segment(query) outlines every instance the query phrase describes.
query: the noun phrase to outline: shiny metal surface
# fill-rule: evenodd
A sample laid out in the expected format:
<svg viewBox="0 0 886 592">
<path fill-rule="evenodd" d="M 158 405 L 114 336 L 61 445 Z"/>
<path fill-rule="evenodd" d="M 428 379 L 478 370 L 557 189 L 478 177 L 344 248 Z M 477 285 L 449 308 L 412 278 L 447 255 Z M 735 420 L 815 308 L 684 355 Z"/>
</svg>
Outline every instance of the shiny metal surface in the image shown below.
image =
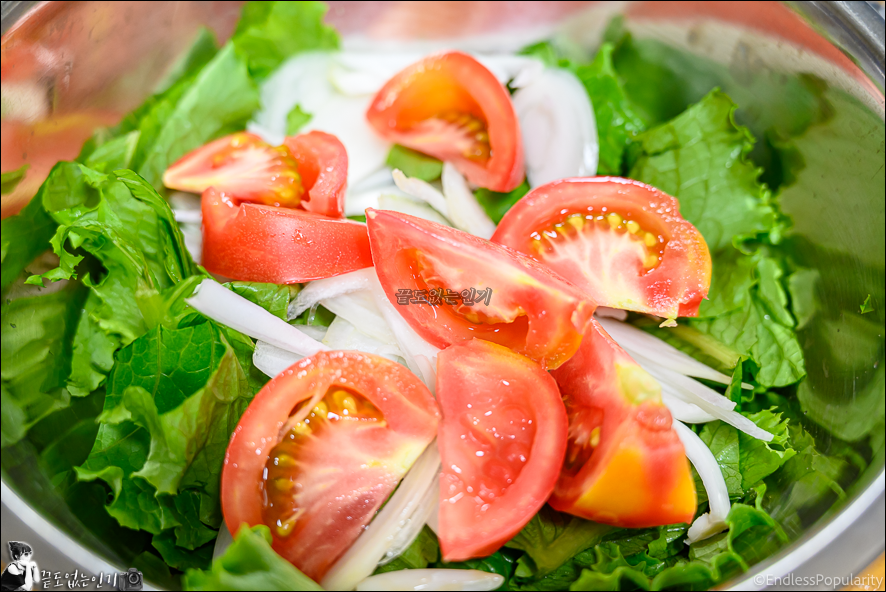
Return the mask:
<svg viewBox="0 0 886 592">
<path fill-rule="evenodd" d="M 588 49 L 596 46 L 610 17 L 624 13 L 629 29 L 639 37 L 655 38 L 730 66 L 760 72 L 811 72 L 855 98 L 881 122 L 884 117 L 884 51 L 882 18 L 864 2 L 725 3 L 711 2 L 470 2 L 332 2 L 328 20 L 341 31 L 346 47 L 387 47 L 405 44 L 421 48 L 443 45 L 476 48 L 492 45 L 517 47 L 557 33 Z M 56 160 L 73 157 L 94 127 L 114 122 L 154 90 L 203 24 L 223 39 L 231 34 L 239 12 L 239 2 L 2 2 L 2 73 L 4 101 L 2 171 L 30 162 L 29 177 L 12 196 L 3 196 L 2 216 L 18 211 L 40 183 L 40 178 Z M 884 549 L 884 473 L 882 465 L 863 474 L 845 502 L 818 517 L 795 543 L 730 584 L 733 589 L 758 589 L 787 574 L 844 576 L 857 573 Z M 4 471 L 3 495 L 3 540 L 8 540 L 7 513 L 15 514 L 68 564 L 99 571 L 111 565 L 123 570 L 112 549 L 96 544 L 80 544 L 88 538 L 65 507 L 32 507 L 27 500 L 34 489 Z M 846 281 L 866 273 L 872 254 L 859 250 L 882 241 L 882 229 L 853 228 L 854 237 L 835 239 L 837 248 L 847 255 Z M 882 217 L 883 195 L 869 195 L 872 221 Z M 10 111 L 6 103 L 19 100 Z"/>
</svg>

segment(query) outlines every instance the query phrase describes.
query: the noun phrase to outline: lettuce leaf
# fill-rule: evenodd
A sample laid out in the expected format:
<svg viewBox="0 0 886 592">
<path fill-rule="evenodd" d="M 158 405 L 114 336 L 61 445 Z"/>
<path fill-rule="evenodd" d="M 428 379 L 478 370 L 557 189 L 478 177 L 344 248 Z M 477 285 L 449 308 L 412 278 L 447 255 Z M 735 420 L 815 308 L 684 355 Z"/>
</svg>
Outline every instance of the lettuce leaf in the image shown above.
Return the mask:
<svg viewBox="0 0 886 592">
<path fill-rule="evenodd" d="M 479 188 L 474 193 L 476 198 L 487 214 L 497 225 L 507 211 L 518 201 L 529 192 L 530 188 L 526 179 L 516 188 L 510 192 L 504 193 L 491 191 L 485 188 Z"/>
<path fill-rule="evenodd" d="M 377 574 L 406 569 L 422 569 L 431 564 L 438 562 L 440 553 L 438 539 L 428 526 L 424 526 L 418 536 L 404 552 L 390 562 L 376 568 L 373 574 Z"/>
<path fill-rule="evenodd" d="M 244 524 L 236 534 L 232 543 L 221 557 L 212 562 L 211 568 L 207 570 L 188 569 L 183 579 L 184 590 L 248 590 L 289 591 L 322 591 L 321 587 L 276 553 L 271 547 L 272 538 L 268 527 L 263 525 L 257 526 L 251 529 Z"/>
<path fill-rule="evenodd" d="M 442 173 L 443 162 L 439 160 L 403 146 L 396 144 L 391 148 L 387 157 L 386 164 L 393 169 L 399 169 L 407 176 L 430 182 L 439 179 Z"/>
</svg>

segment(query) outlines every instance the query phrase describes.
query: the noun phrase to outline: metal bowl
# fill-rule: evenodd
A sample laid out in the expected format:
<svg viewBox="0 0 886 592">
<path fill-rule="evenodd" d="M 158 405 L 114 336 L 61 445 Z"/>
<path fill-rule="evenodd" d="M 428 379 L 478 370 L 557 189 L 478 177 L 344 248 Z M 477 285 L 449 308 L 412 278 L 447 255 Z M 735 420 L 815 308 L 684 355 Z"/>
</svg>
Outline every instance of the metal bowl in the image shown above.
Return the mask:
<svg viewBox="0 0 886 592">
<path fill-rule="evenodd" d="M 813 164 L 818 184 L 783 197 L 783 210 L 795 217 L 795 227 L 788 239 L 797 243 L 799 263 L 822 270 L 821 298 L 827 309 L 801 335 L 810 365 L 810 388 L 825 388 L 830 403 L 823 421 L 835 423 L 867 384 L 884 398 L 882 382 L 872 383 L 883 360 L 883 313 L 871 314 L 880 328 L 868 352 L 845 360 L 838 372 L 827 367 L 835 346 L 814 329 L 825 324 L 839 332 L 870 286 L 884 286 L 884 19 L 866 2 L 616 2 L 386 2 L 332 2 L 328 20 L 340 30 L 346 46 L 379 48 L 407 44 L 415 47 L 514 48 L 557 34 L 579 48 L 596 48 L 610 19 L 620 13 L 634 37 L 656 39 L 725 65 L 734 83 L 753 93 L 782 92 L 778 82 L 795 73 L 809 74 L 853 100 L 834 106 L 836 116 L 843 116 L 859 142 L 820 139 L 830 157 Z M 148 96 L 204 24 L 224 40 L 230 35 L 239 15 L 239 2 L 2 2 L 3 171 L 28 161 L 36 179 L 58 159 L 73 158 L 94 127 L 114 122 Z M 734 589 L 789 588 L 858 573 L 884 550 L 884 468 L 882 454 L 856 478 L 841 501 L 803 516 L 793 543 L 727 585 Z M 78 569 L 94 573 L 126 570 L 112 545 L 96 540 L 63 503 L 54 502 L 45 478 L 34 474 L 32 460 L 3 453 L 2 540 L 29 540 L 42 565 L 68 573 Z M 34 184 L 23 183 L 14 194 L 2 197 L 3 217 L 20 209 L 34 191 Z M 821 429 L 819 444 L 829 446 L 828 434 Z"/>
</svg>

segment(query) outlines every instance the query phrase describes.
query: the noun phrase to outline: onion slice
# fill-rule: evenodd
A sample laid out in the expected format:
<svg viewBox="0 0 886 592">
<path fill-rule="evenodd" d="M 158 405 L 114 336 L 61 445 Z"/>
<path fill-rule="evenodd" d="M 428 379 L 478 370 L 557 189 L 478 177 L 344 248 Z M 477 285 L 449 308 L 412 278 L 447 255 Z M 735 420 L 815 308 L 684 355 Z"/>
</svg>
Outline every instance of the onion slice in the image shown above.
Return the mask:
<svg viewBox="0 0 886 592">
<path fill-rule="evenodd" d="M 530 83 L 516 92 L 512 98 L 522 134 L 525 150 L 527 178 L 532 188 L 563 178 L 595 175 L 598 165 L 599 145 L 593 108 L 587 92 L 576 76 L 567 70 L 556 68 L 548 68 L 537 74 Z"/>
<path fill-rule="evenodd" d="M 233 541 L 233 537 L 226 525 L 224 520 L 222 520 L 218 533 L 213 551 L 212 560 L 214 561 L 223 555 Z"/>
<path fill-rule="evenodd" d="M 496 226 L 483 209 L 470 189 L 465 179 L 452 163 L 444 162 L 441 180 L 449 214 L 448 218 L 453 221 L 453 226 L 482 238 L 489 239 L 495 231 Z"/>
<path fill-rule="evenodd" d="M 674 427 L 684 447 L 687 456 L 701 478 L 708 496 L 709 504 L 709 512 L 704 514 L 695 520 L 688 531 L 686 540 L 687 544 L 702 540 L 720 532 L 726 528 L 725 520 L 731 508 L 727 487 L 718 463 L 712 452 L 692 430 L 680 422 L 674 422 Z"/>
<path fill-rule="evenodd" d="M 279 348 L 264 341 L 258 340 L 253 353 L 253 363 L 259 370 L 270 378 L 274 378 L 304 357 Z"/>
<path fill-rule="evenodd" d="M 309 337 L 291 325 L 257 305 L 228 289 L 212 279 L 205 279 L 197 287 L 191 297 L 185 300 L 189 305 L 205 316 L 255 339 L 262 340 L 281 349 L 303 356 L 308 356 L 330 348 Z"/>
<path fill-rule="evenodd" d="M 397 362 L 403 355 L 397 346 L 390 343 L 381 341 L 365 333 L 342 316 L 337 316 L 330 325 L 323 342 L 333 350 L 358 351 L 380 355 Z"/>
<path fill-rule="evenodd" d="M 364 334 L 381 342 L 392 345 L 397 343 L 396 338 L 378 309 L 373 296 L 369 289 L 364 289 L 321 300 L 320 304 L 336 315 L 348 321 Z"/>
<path fill-rule="evenodd" d="M 325 300 L 331 299 L 348 293 L 371 288 L 376 277 L 375 268 L 366 268 L 337 276 L 316 280 L 307 284 L 290 304 L 287 316 L 291 320 L 297 317 L 303 312 Z"/>
<path fill-rule="evenodd" d="M 708 413 L 696 405 L 685 401 L 682 399 L 671 394 L 669 390 L 663 390 L 662 395 L 662 401 L 668 409 L 675 420 L 690 424 L 708 423 L 717 419 L 716 417 Z"/>
<path fill-rule="evenodd" d="M 437 443 L 433 440 L 418 458 L 388 501 L 353 544 L 333 565 L 320 583 L 323 588 L 329 590 L 351 590 L 360 582 L 371 575 L 397 538 L 400 531 L 410 527 L 416 536 L 426 520 L 429 510 L 426 506 L 429 498 L 427 492 L 439 481 L 440 459 Z"/>
<path fill-rule="evenodd" d="M 443 216 L 451 220 L 449 213 L 449 206 L 446 197 L 432 185 L 420 179 L 408 177 L 398 169 L 394 169 L 392 173 L 393 178 L 396 185 L 399 189 L 408 195 L 415 197 L 427 203 Z"/>
<path fill-rule="evenodd" d="M 410 569 L 388 572 L 368 577 L 357 585 L 356 590 L 361 591 L 408 591 L 431 590 L 471 591 L 484 591 L 497 590 L 504 582 L 504 577 L 500 575 L 477 570 L 445 569 Z"/>
<path fill-rule="evenodd" d="M 426 204 L 407 197 L 390 192 L 383 191 L 378 199 L 378 208 L 382 210 L 387 210 L 399 212 L 441 224 L 448 226 L 453 225 L 435 210 Z"/>
</svg>

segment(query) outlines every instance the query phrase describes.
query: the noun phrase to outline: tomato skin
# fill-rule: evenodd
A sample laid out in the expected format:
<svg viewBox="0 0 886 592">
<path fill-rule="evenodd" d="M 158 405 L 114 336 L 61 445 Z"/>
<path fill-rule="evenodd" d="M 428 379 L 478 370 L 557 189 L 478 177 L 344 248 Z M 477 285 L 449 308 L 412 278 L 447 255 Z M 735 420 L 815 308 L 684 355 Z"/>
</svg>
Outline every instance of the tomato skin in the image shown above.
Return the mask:
<svg viewBox="0 0 886 592">
<path fill-rule="evenodd" d="M 273 548 L 310 577 L 318 581 L 340 555 L 351 545 L 411 465 L 436 435 L 439 413 L 433 397 L 424 385 L 404 367 L 379 356 L 357 352 L 322 352 L 298 362 L 269 382 L 255 397 L 241 418 L 228 444 L 221 480 L 221 499 L 225 522 L 231 532 L 236 532 L 244 521 L 251 526 L 263 523 L 262 474 L 272 449 L 281 438 L 281 426 L 290 419 L 291 410 L 302 401 L 311 400 L 304 412 L 332 388 L 341 387 L 359 393 L 383 412 L 386 427 L 368 436 L 357 430 L 353 449 L 323 448 L 321 440 L 313 449 L 314 457 L 297 460 L 310 464 L 315 480 L 302 493 L 308 496 L 300 530 L 283 539 L 274 532 Z M 354 458 L 355 453 L 365 457 Z"/>
<path fill-rule="evenodd" d="M 439 348 L 476 338 L 483 339 L 504 345 L 540 363 L 543 368 L 555 368 L 569 358 L 578 348 L 584 330 L 592 316 L 595 305 L 585 294 L 544 266 L 509 248 L 452 228 L 401 213 L 367 209 L 367 221 L 373 258 L 379 279 L 389 300 L 396 306 L 398 290 L 452 289 L 459 291 L 471 288 L 493 290 L 488 306 L 478 302 L 471 307 L 441 305 L 413 304 L 397 307 L 403 317 L 425 339 Z M 463 315 L 484 315 L 501 321 L 492 324 L 470 320 Z"/>
<path fill-rule="evenodd" d="M 173 189 L 195 193 L 202 193 L 210 187 L 244 201 L 277 206 L 296 207 L 305 191 L 297 168 L 297 163 L 287 147 L 272 147 L 255 134 L 241 132 L 220 138 L 190 152 L 171 165 L 162 176 L 164 185 Z"/>
<path fill-rule="evenodd" d="M 514 536 L 542 507 L 554 488 L 566 449 L 567 419 L 555 381 L 538 364 L 497 344 L 476 339 L 446 348 L 438 355 L 436 393 L 444 416 L 437 434 L 443 468 L 440 481 L 439 538 L 444 561 L 460 561 L 490 555 Z"/>
<path fill-rule="evenodd" d="M 699 304 L 707 295 L 711 278 L 711 257 L 704 239 L 695 227 L 680 216 L 678 200 L 652 187 L 634 180 L 613 177 L 591 177 L 559 180 L 534 189 L 506 213 L 491 240 L 510 246 L 541 261 L 590 294 L 599 305 L 636 311 L 668 318 L 697 315 Z M 633 221 L 641 234 L 647 231 L 656 238 L 655 250 L 663 249 L 654 267 L 646 269 L 641 260 L 644 252 L 641 238 L 632 239 L 624 224 L 614 231 L 605 219 L 596 223 L 588 220 L 588 216 L 606 216 L 613 213 Z M 553 234 L 551 227 L 559 223 L 559 234 Z"/>
<path fill-rule="evenodd" d="M 595 320 L 574 357 L 552 373 L 561 391 L 569 417 L 569 442 L 563 470 L 549 503 L 554 509 L 599 522 L 627 528 L 643 528 L 692 521 L 696 510 L 695 486 L 684 448 L 672 426 L 672 417 L 661 401 L 660 386 L 610 338 Z"/>
<path fill-rule="evenodd" d="M 367 120 L 384 138 L 454 164 L 472 184 L 503 192 L 511 191 L 521 183 L 525 175 L 522 141 L 518 121 L 507 90 L 490 71 L 471 56 L 457 51 L 452 51 L 429 56 L 398 73 L 377 93 L 367 112 Z M 456 137 L 441 143 L 441 132 L 457 135 L 453 129 L 428 129 L 422 133 L 419 126 L 431 119 L 454 113 L 467 115 L 485 124 L 491 156 L 484 162 L 475 158 L 468 158 L 454 144 Z"/>
<path fill-rule="evenodd" d="M 348 157 L 344 146 L 336 136 L 318 131 L 313 131 L 292 137 L 286 137 L 283 143 L 290 151 L 298 164 L 298 169 L 306 192 L 299 206 L 308 211 L 336 218 L 343 218 L 348 166 Z"/>
<path fill-rule="evenodd" d="M 202 264 L 211 272 L 231 279 L 281 284 L 296 283 L 329 277 L 372 266 L 371 254 L 365 225 L 345 219 L 334 219 L 300 210 L 248 203 L 242 203 L 209 187 L 202 195 L 203 235 Z"/>
</svg>

